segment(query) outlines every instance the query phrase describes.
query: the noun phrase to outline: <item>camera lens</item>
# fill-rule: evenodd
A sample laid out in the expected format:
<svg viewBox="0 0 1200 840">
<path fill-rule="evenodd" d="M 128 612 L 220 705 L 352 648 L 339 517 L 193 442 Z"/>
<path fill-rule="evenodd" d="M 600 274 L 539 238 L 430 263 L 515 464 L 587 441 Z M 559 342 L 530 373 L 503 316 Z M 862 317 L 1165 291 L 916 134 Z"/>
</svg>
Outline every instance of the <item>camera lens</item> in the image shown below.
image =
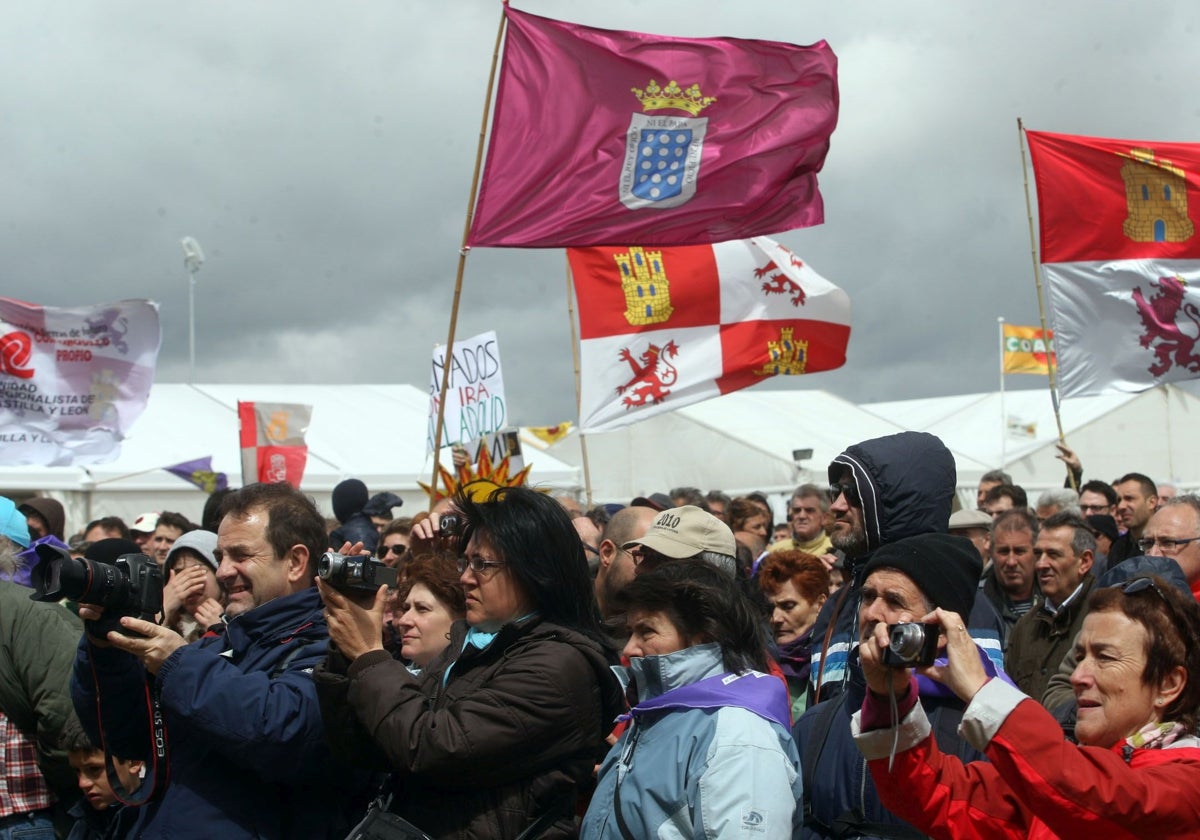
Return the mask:
<svg viewBox="0 0 1200 840">
<path fill-rule="evenodd" d="M 892 626 L 890 634 L 890 648 L 897 658 L 907 661 L 915 661 L 921 654 L 925 638 L 924 628 L 920 624 L 912 623 L 904 623 Z"/>
<path fill-rule="evenodd" d="M 341 573 L 345 563 L 345 556 L 331 551 L 322 555 L 318 562 L 317 571 L 318 576 L 323 580 L 330 580 L 335 578 Z"/>
</svg>

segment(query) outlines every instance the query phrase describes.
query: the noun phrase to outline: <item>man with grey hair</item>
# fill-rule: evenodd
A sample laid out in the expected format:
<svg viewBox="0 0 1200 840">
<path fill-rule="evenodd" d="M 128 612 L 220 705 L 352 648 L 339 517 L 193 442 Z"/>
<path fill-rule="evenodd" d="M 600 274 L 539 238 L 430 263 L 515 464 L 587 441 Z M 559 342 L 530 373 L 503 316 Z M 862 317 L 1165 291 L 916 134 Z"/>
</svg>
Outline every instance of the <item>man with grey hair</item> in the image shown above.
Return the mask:
<svg viewBox="0 0 1200 840">
<path fill-rule="evenodd" d="M 1038 498 L 1036 504 L 1036 515 L 1039 523 L 1043 522 L 1052 515 L 1061 512 L 1070 513 L 1077 516 L 1082 515 L 1079 503 L 1079 495 L 1074 490 L 1063 488 L 1046 490 Z"/>
<path fill-rule="evenodd" d="M 977 488 L 977 508 L 982 509 L 984 498 L 989 490 L 1000 485 L 1014 485 L 1011 475 L 999 469 L 995 469 L 985 473 L 980 477 Z"/>
<path fill-rule="evenodd" d="M 791 530 L 791 537 L 771 544 L 767 550 L 772 552 L 782 550 L 798 550 L 819 556 L 833 551 L 833 545 L 824 528 L 826 515 L 830 508 L 829 494 L 825 489 L 815 484 L 808 483 L 799 486 L 793 494 L 789 504 L 788 513 Z"/>
<path fill-rule="evenodd" d="M 697 506 L 687 505 L 660 512 L 642 537 L 624 542 L 622 547 L 631 553 L 636 575 L 669 561 L 693 558 L 703 560 L 728 573 L 731 579 L 736 576 L 736 540 L 728 525 Z"/>
<path fill-rule="evenodd" d="M 1017 686 L 1027 695 L 1040 700 L 1059 664 L 1072 646 L 1086 614 L 1086 601 L 1095 581 L 1091 574 L 1096 542 L 1088 523 L 1080 517 L 1065 512 L 1051 515 L 1041 525 L 1034 548 L 1036 578 L 1044 600 L 1041 606 L 1023 616 L 1012 629 L 1005 657 L 1005 668 Z"/>
</svg>

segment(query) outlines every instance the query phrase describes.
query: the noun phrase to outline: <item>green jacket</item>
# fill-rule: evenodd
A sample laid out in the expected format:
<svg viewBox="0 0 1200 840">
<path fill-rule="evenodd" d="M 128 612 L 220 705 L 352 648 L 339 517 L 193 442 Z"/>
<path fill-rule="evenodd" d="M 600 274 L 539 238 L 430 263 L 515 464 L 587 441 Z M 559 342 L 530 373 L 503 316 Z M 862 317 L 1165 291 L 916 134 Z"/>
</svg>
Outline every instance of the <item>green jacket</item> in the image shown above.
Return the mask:
<svg viewBox="0 0 1200 840">
<path fill-rule="evenodd" d="M 76 648 L 82 633 L 82 622 L 62 605 L 33 602 L 29 597 L 31 589 L 0 579 L 0 710 L 24 733 L 36 742 L 39 766 L 51 789 L 62 802 L 68 803 L 79 797 L 75 776 L 68 763 L 66 753 L 57 745 L 65 719 L 74 715 L 69 686 Z"/>
<path fill-rule="evenodd" d="M 1051 677 L 1055 674 L 1065 655 L 1071 650 L 1085 615 L 1088 597 L 1096 579 L 1089 573 L 1083 578 L 1080 590 L 1057 614 L 1051 615 L 1042 605 L 1033 609 L 1019 620 L 1010 632 L 1005 657 L 1005 669 L 1021 691 L 1040 702 Z"/>
</svg>

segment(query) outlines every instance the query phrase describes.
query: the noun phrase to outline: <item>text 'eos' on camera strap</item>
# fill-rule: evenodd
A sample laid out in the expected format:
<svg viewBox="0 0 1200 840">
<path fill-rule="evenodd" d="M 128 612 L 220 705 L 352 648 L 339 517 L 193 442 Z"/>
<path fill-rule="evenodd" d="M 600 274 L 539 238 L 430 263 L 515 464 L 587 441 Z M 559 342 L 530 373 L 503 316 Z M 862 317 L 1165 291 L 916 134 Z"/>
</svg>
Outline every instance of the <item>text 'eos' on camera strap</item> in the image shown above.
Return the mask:
<svg viewBox="0 0 1200 840">
<path fill-rule="evenodd" d="M 106 776 L 116 799 L 124 805 L 136 807 L 142 805 L 159 796 L 166 788 L 169 776 L 169 753 L 167 737 L 159 696 L 159 691 L 153 676 L 147 673 L 145 691 L 147 709 L 154 748 L 149 770 L 136 791 L 132 793 L 125 788 L 118 775 L 113 760 L 113 753 L 107 748 L 101 707 L 100 684 L 95 675 L 95 665 L 92 661 L 93 682 L 97 689 L 97 723 L 100 736 L 100 747 L 105 756 Z"/>
</svg>

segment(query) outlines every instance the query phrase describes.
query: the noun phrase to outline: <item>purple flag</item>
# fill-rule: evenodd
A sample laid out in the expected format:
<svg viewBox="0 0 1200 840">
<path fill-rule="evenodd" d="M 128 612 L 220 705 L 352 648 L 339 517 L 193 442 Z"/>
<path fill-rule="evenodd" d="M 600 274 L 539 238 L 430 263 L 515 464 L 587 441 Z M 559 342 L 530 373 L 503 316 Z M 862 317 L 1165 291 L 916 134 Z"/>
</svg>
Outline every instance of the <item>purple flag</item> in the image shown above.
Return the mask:
<svg viewBox="0 0 1200 840">
<path fill-rule="evenodd" d="M 227 474 L 220 472 L 213 472 L 212 467 L 212 459 L 210 455 L 206 457 L 184 462 L 171 466 L 164 467 L 165 470 L 181 478 L 207 493 L 224 490 L 228 487 Z"/>
</svg>

